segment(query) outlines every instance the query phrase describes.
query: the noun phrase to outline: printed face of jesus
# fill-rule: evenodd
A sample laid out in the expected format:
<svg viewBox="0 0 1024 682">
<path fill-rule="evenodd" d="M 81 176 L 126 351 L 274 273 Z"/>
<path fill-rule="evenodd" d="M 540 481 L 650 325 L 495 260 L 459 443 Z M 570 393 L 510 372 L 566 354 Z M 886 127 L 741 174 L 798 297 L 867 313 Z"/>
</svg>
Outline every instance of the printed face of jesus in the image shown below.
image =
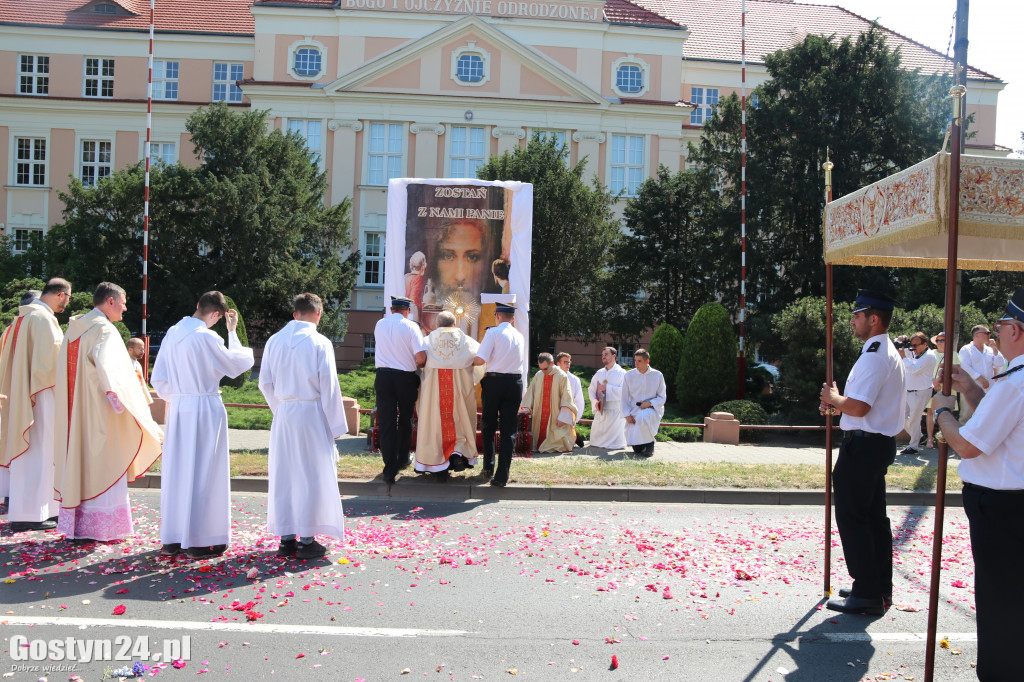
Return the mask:
<svg viewBox="0 0 1024 682">
<path fill-rule="evenodd" d="M 484 239 L 481 227 L 469 222 L 455 223 L 448 228 L 437 249 L 438 260 L 437 267 L 440 283 L 440 290 L 448 292 L 453 291 L 461 287 L 471 293 L 478 293 L 481 286 L 485 264 Z"/>
</svg>

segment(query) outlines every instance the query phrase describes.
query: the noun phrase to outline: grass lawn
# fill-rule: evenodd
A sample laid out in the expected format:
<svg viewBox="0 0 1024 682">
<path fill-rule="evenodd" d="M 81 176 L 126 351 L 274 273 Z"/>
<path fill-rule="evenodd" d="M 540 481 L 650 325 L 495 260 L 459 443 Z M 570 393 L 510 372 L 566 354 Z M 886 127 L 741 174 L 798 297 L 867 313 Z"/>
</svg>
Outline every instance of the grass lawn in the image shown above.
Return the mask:
<svg viewBox="0 0 1024 682">
<path fill-rule="evenodd" d="M 639 460 L 596 461 L 586 456 L 569 458 L 515 459 L 512 466 L 511 479 L 513 483 L 540 485 L 618 485 L 644 487 L 682 487 L 700 489 L 715 488 L 820 490 L 824 488 L 824 473 L 821 467 L 805 465 L 714 463 L 679 463 Z M 887 479 L 889 490 L 927 491 L 934 490 L 937 468 L 894 465 L 889 468 Z M 382 464 L 379 454 L 342 455 L 337 466 L 340 479 L 370 480 L 380 474 Z M 231 453 L 231 476 L 267 476 L 267 454 L 265 450 Z M 946 490 L 959 490 L 962 484 L 955 468 L 949 467 Z M 472 471 L 452 474 L 452 481 L 481 480 Z M 150 471 L 159 474 L 159 460 Z M 409 469 L 403 475 L 415 476 Z"/>
</svg>

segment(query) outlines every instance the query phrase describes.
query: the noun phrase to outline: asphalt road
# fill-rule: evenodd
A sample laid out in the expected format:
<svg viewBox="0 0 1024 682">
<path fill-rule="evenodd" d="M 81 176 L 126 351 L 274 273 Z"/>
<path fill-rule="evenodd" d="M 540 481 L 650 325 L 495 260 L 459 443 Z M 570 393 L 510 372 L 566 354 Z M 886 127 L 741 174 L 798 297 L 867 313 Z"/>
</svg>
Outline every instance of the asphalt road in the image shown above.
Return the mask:
<svg viewBox="0 0 1024 682">
<path fill-rule="evenodd" d="M 3 606 L 0 669 L 9 679 L 96 680 L 131 661 L 32 661 L 40 647 L 73 638 L 77 659 L 96 640 L 110 641 L 111 654 L 160 652 L 168 639 L 188 648 L 184 667 L 176 670 L 166 659 L 140 661 L 156 669 L 158 679 L 190 679 L 202 672 L 210 677 L 298 680 L 502 680 L 810 680 L 923 679 L 928 581 L 933 516 L 931 510 L 894 508 L 890 512 L 897 538 L 895 607 L 882 617 L 843 615 L 822 609 L 822 510 L 816 507 L 416 501 L 346 498 L 347 536 L 324 561 L 306 563 L 277 559 L 276 540 L 265 532 L 265 495 L 234 495 L 234 542 L 226 558 L 207 563 L 156 558 L 159 491 L 132 491 L 137 534 L 124 543 L 82 549 L 40 533 L 12 535 L 4 523 L 0 549 L 6 581 L 0 584 Z M 971 559 L 963 511 L 947 511 L 938 634 L 951 642 L 937 657 L 936 680 L 972 680 L 976 652 Z M 841 551 L 834 535 L 833 588 L 847 584 Z M 47 675 L 43 666 L 65 666 Z"/>
</svg>

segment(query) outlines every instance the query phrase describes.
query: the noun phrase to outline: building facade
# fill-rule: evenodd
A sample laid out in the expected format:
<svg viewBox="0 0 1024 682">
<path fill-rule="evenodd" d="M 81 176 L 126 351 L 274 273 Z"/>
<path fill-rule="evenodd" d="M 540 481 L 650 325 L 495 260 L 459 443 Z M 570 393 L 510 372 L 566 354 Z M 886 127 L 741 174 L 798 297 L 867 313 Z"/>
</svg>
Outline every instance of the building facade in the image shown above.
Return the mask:
<svg viewBox="0 0 1024 682">
<path fill-rule="evenodd" d="M 535 131 L 568 144 L 571 163 L 586 159 L 587 173 L 627 197 L 662 164 L 674 170 L 685 168 L 687 143 L 696 142 L 717 101 L 740 89 L 740 0 L 318 0 L 157 0 L 154 50 L 153 157 L 156 162 L 197 164 L 183 123 L 196 108 L 217 101 L 268 111 L 268 126 L 300 132 L 329 175 L 329 203 L 352 197 L 353 241 L 363 257 L 357 285 L 350 298 L 349 332 L 338 346 L 339 364 L 350 367 L 372 353 L 372 329 L 383 308 L 386 185 L 394 177 L 472 177 L 489 156 L 522 146 Z M 0 159 L 0 221 L 18 249 L 62 218 L 58 193 L 73 175 L 89 185 L 145 155 L 149 0 L 0 0 Z M 748 89 L 767 79 L 761 56 L 798 42 L 808 33 L 852 35 L 868 29 L 870 22 L 839 8 L 766 0 L 749 0 L 747 17 Z M 973 69 L 969 71 L 969 111 L 976 113 L 976 147 L 994 155 L 1009 153 L 993 145 L 1000 79 Z M 891 32 L 888 41 L 901 48 L 906 65 L 929 73 L 950 70 L 946 57 Z M 584 364 L 596 365 L 602 344 L 564 344 Z"/>
</svg>

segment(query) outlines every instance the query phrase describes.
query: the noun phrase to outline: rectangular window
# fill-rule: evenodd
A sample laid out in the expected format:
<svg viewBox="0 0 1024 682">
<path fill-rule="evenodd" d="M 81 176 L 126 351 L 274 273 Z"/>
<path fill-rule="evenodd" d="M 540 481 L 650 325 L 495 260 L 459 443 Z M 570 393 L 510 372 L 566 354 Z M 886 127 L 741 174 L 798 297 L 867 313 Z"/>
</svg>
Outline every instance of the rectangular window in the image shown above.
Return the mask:
<svg viewBox="0 0 1024 682">
<path fill-rule="evenodd" d="M 153 166 L 159 164 L 168 165 L 172 165 L 177 161 L 176 148 L 176 143 L 158 142 L 151 143 L 151 161 Z"/>
<path fill-rule="evenodd" d="M 628 343 L 620 342 L 617 344 L 618 352 L 617 363 L 622 366 L 631 368 L 635 367 L 634 354 L 636 347 L 636 343 Z"/>
<path fill-rule="evenodd" d="M 691 113 L 690 120 L 691 125 L 701 125 L 711 118 L 713 111 L 719 100 L 719 90 L 715 88 L 691 87 L 691 102 L 696 106 Z"/>
<path fill-rule="evenodd" d="M 370 128 L 368 160 L 368 185 L 386 185 L 389 179 L 402 177 L 403 126 L 399 124 L 370 123 Z"/>
<path fill-rule="evenodd" d="M 114 68 L 115 60 L 110 58 L 85 58 L 84 96 L 96 98 L 112 98 L 114 94 Z"/>
<path fill-rule="evenodd" d="M 364 264 L 363 284 L 371 286 L 384 286 L 384 232 L 365 232 Z"/>
<path fill-rule="evenodd" d="M 95 187 L 99 179 L 109 176 L 111 172 L 111 153 L 112 143 L 108 141 L 83 140 L 81 144 L 80 171 L 80 178 L 83 184 L 88 187 Z"/>
<path fill-rule="evenodd" d="M 612 193 L 616 194 L 624 189 L 625 196 L 635 196 L 638 189 L 644 178 L 644 141 L 643 136 L 611 135 L 611 180 L 610 185 Z"/>
<path fill-rule="evenodd" d="M 49 68 L 49 56 L 19 55 L 19 93 L 33 95 L 48 95 Z"/>
<path fill-rule="evenodd" d="M 153 67 L 153 99 L 166 100 L 178 100 L 179 61 L 171 61 L 159 60 L 154 62 Z"/>
<path fill-rule="evenodd" d="M 293 131 L 297 132 L 304 137 L 308 150 L 316 154 L 319 162 L 321 150 L 321 139 L 322 121 L 318 120 L 296 119 L 289 119 L 289 131 Z"/>
<path fill-rule="evenodd" d="M 476 178 L 478 168 L 485 163 L 484 140 L 484 127 L 451 126 L 450 177 L 455 178 Z"/>
<path fill-rule="evenodd" d="M 15 253 L 22 253 L 27 251 L 33 240 L 42 236 L 42 230 L 36 229 L 16 229 L 14 232 L 14 242 L 13 249 Z"/>
<path fill-rule="evenodd" d="M 566 135 L 564 131 L 539 130 L 540 131 L 536 131 L 539 136 L 541 142 L 547 142 L 549 139 L 554 138 L 556 142 L 556 147 L 561 148 L 566 142 Z"/>
<path fill-rule="evenodd" d="M 222 102 L 237 103 L 242 102 L 242 90 L 235 82 L 242 80 L 244 67 L 243 63 L 232 63 L 214 62 L 212 102 Z"/>
<path fill-rule="evenodd" d="M 39 138 L 16 138 L 16 151 L 15 180 L 17 185 L 38 186 L 46 186 L 46 140 Z"/>
<path fill-rule="evenodd" d="M 375 338 L 373 334 L 363 334 L 363 359 L 366 359 L 375 357 Z"/>
</svg>

